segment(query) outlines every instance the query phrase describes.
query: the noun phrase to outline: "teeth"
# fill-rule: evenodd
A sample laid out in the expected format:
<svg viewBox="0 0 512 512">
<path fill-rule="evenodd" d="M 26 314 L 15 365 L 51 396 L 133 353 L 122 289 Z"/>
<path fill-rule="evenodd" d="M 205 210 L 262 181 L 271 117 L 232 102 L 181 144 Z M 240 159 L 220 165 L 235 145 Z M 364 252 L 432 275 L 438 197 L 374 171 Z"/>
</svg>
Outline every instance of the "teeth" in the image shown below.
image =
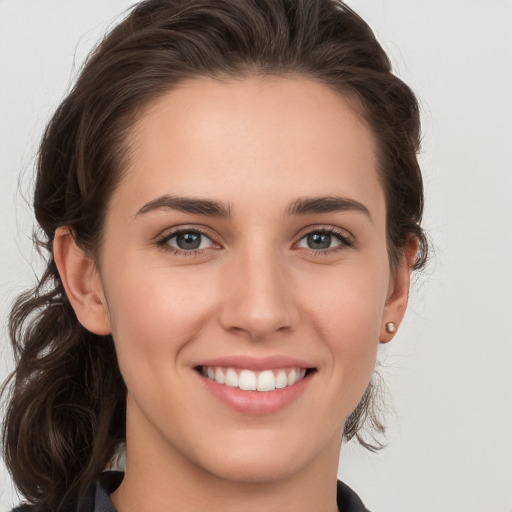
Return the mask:
<svg viewBox="0 0 512 512">
<path fill-rule="evenodd" d="M 266 370 L 259 372 L 254 372 L 247 369 L 243 369 L 238 371 L 233 368 L 209 367 L 201 367 L 202 374 L 210 379 L 222 384 L 232 387 L 237 387 L 242 390 L 249 391 L 253 391 L 266 392 L 284 388 L 290 386 L 303 379 L 306 373 L 306 368 L 293 368 L 270 370 Z"/>
<path fill-rule="evenodd" d="M 278 372 L 276 379 L 276 388 L 279 389 L 283 388 L 287 386 L 287 376 L 284 370 L 282 370 Z"/>
<path fill-rule="evenodd" d="M 221 384 L 223 384 L 225 383 L 225 379 L 224 374 L 221 368 L 216 368 L 215 373 L 215 381 Z"/>
<path fill-rule="evenodd" d="M 257 391 L 271 391 L 276 388 L 276 384 L 274 375 L 271 370 L 265 370 L 258 375 L 257 380 Z"/>
<path fill-rule="evenodd" d="M 243 390 L 257 390 L 257 378 L 255 373 L 249 370 L 241 370 L 239 378 L 239 388 Z"/>
<path fill-rule="evenodd" d="M 238 376 L 234 370 L 235 369 L 229 368 L 225 374 L 225 379 L 224 383 L 228 386 L 233 387 L 239 387 L 239 380 Z"/>
</svg>

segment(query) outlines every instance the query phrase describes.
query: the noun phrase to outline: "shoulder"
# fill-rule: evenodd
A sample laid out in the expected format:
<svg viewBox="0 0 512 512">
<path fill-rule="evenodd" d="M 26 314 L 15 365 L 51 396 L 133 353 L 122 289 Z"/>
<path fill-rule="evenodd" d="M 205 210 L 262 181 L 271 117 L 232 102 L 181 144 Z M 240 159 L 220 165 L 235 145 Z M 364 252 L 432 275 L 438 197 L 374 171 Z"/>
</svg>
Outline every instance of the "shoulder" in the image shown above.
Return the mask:
<svg viewBox="0 0 512 512">
<path fill-rule="evenodd" d="M 342 482 L 338 480 L 337 485 L 337 503 L 340 511 L 347 512 L 370 512 L 364 505 L 362 501 L 356 493 L 349 486 Z"/>
<path fill-rule="evenodd" d="M 109 471 L 101 474 L 99 478 L 90 488 L 84 497 L 79 506 L 70 508 L 69 512 L 116 512 L 110 500 L 109 494 L 115 490 L 120 484 L 125 474 L 118 471 Z M 340 511 L 347 512 L 370 512 L 365 506 L 357 494 L 347 485 L 340 481 L 337 481 L 337 501 Z M 11 512 L 47 512 L 39 507 L 28 504 L 23 504 L 11 510 Z"/>
<path fill-rule="evenodd" d="M 114 471 L 106 471 L 100 475 L 96 481 L 92 484 L 78 504 L 64 507 L 61 512 L 116 512 L 109 496 L 120 484 L 124 476 L 124 472 Z M 10 512 L 53 512 L 48 509 L 34 504 L 22 504 L 14 508 Z"/>
<path fill-rule="evenodd" d="M 17 507 L 12 509 L 11 512 L 34 512 L 35 508 L 33 505 L 26 504 L 22 504 Z"/>
</svg>

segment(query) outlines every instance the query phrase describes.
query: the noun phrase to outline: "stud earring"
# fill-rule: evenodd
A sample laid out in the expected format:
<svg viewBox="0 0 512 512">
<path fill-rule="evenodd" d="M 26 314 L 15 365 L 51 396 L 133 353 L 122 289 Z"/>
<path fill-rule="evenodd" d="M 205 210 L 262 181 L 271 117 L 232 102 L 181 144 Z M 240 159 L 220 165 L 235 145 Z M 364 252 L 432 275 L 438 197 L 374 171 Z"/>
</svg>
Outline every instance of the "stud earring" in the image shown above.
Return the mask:
<svg viewBox="0 0 512 512">
<path fill-rule="evenodd" d="M 387 333 L 393 334 L 397 331 L 396 326 L 394 322 L 389 322 L 385 324 L 385 328 Z"/>
</svg>

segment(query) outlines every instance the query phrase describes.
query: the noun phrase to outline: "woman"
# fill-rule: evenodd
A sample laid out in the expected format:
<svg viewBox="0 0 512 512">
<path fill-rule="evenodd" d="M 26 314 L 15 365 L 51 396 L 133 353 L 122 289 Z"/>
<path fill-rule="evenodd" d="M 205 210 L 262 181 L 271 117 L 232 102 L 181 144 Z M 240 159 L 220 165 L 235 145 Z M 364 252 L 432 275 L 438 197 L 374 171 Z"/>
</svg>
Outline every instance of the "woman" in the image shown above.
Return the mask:
<svg viewBox="0 0 512 512">
<path fill-rule="evenodd" d="M 335 481 L 341 440 L 355 437 L 369 449 L 379 448 L 378 434 L 385 430 L 376 412 L 376 391 L 371 381 L 378 344 L 391 341 L 405 312 L 411 271 L 425 263 L 426 245 L 421 227 L 422 183 L 416 155 L 419 145 L 418 107 L 410 89 L 390 72 L 389 61 L 367 25 L 344 4 L 330 0 L 186 2 L 149 1 L 140 3 L 99 45 L 46 129 L 40 149 L 34 206 L 50 259 L 36 291 L 21 297 L 12 310 L 11 333 L 19 359 L 4 430 L 5 460 L 20 491 L 40 509 L 175 510 L 366 510 L 354 491 Z M 126 473 L 102 473 L 125 441 Z"/>
</svg>

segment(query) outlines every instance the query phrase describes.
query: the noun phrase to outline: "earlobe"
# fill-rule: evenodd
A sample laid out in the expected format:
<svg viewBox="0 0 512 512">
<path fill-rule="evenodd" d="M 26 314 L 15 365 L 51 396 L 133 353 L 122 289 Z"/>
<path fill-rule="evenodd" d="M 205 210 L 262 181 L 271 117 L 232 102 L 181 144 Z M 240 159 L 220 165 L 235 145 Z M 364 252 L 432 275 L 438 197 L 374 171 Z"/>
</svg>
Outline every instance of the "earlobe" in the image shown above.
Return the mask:
<svg viewBox="0 0 512 512">
<path fill-rule="evenodd" d="M 56 231 L 53 246 L 54 258 L 67 296 L 80 323 L 88 330 L 99 335 L 106 335 L 111 333 L 110 323 L 100 276 L 98 272 L 93 258 L 86 255 L 76 242 L 71 229 L 67 226 L 61 226 Z"/>
<path fill-rule="evenodd" d="M 390 289 L 384 311 L 380 335 L 380 343 L 387 343 L 393 339 L 404 316 L 407 306 L 409 294 L 410 280 L 416 258 L 418 247 L 416 238 L 411 238 L 403 252 L 399 267 L 390 280 Z"/>
</svg>

